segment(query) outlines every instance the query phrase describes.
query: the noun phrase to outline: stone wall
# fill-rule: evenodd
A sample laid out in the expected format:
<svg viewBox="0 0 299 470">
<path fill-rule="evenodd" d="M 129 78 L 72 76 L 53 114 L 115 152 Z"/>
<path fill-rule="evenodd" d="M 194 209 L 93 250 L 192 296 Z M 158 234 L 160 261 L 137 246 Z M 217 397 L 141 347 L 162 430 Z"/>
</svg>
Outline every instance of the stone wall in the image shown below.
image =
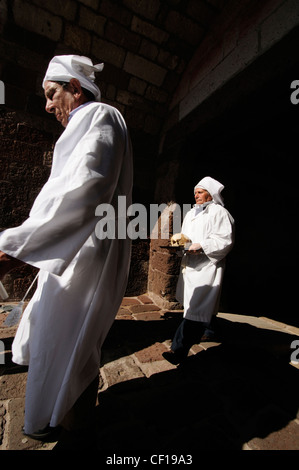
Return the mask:
<svg viewBox="0 0 299 470">
<path fill-rule="evenodd" d="M 4 108 L 0 108 L 0 137 L 1 141 L 0 154 L 1 179 L 0 188 L 0 230 L 18 225 L 27 218 L 31 206 L 41 187 L 48 178 L 51 166 L 53 146 L 55 136 L 40 126 L 36 119 L 30 120 L 27 115 L 23 115 L 15 111 L 10 111 Z M 4 282 L 11 299 L 17 299 L 22 298 L 34 275 L 35 269 L 26 266 L 21 269 L 16 270 L 7 275 Z"/>
<path fill-rule="evenodd" d="M 235 0 L 228 5 L 214 23 L 209 33 L 201 43 L 189 64 L 173 97 L 170 107 L 171 112 L 165 126 L 165 130 L 173 125 L 174 114 L 176 121 L 180 121 L 189 114 L 229 81 L 239 74 L 299 25 L 299 3 L 295 0 L 239 1 Z"/>
</svg>

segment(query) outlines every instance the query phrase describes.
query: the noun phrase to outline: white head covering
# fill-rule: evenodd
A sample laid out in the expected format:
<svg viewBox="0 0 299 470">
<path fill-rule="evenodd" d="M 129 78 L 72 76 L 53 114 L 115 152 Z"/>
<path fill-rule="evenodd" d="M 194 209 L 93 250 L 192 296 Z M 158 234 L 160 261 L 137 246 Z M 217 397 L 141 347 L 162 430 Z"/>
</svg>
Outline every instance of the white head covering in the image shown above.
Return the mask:
<svg viewBox="0 0 299 470">
<path fill-rule="evenodd" d="M 194 190 L 197 188 L 201 188 L 207 190 L 210 194 L 212 197 L 214 202 L 223 206 L 224 206 L 224 202 L 222 197 L 220 194 L 224 187 L 221 183 L 214 179 L 210 177 L 205 177 L 195 186 Z"/>
<path fill-rule="evenodd" d="M 53 81 L 63 81 L 68 82 L 73 78 L 78 79 L 82 87 L 90 91 L 95 97 L 96 101 L 100 101 L 101 97 L 101 93 L 99 87 L 94 83 L 95 77 L 94 72 L 99 72 L 103 70 L 104 65 L 103 63 L 94 65 L 90 59 L 84 56 L 72 55 L 63 55 L 59 56 L 55 56 L 50 62 L 42 84 L 43 88 L 46 80 Z"/>
</svg>

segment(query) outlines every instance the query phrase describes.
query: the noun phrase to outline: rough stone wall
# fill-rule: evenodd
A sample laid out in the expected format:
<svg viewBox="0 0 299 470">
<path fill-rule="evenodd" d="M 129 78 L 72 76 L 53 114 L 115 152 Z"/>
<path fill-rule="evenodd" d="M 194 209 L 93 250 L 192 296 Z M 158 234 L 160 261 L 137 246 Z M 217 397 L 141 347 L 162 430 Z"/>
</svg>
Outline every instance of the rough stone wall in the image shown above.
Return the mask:
<svg viewBox="0 0 299 470">
<path fill-rule="evenodd" d="M 4 108 L 0 108 L 0 137 L 1 141 L 0 154 L 1 179 L 0 186 L 0 230 L 19 225 L 26 219 L 33 202 L 39 191 L 41 186 L 48 178 L 51 166 L 54 135 L 38 127 L 36 122 L 30 122 L 26 116 L 22 121 L 21 114 L 14 111 L 9 111 Z M 22 298 L 36 270 L 26 266 L 21 269 L 16 270 L 7 275 L 4 282 L 11 299 L 17 299 Z"/>
<path fill-rule="evenodd" d="M 28 211 L 39 191 L 40 187 L 48 178 L 51 166 L 53 146 L 53 135 L 36 127 L 25 121 L 20 120 L 20 115 L 13 111 L 9 111 L 0 108 L 1 147 L 0 152 L 1 177 L 0 194 L 1 201 L 0 210 L 0 227 L 2 229 L 17 225 L 28 216 Z"/>
<path fill-rule="evenodd" d="M 6 102 L 11 107 L 42 117 L 44 103 L 40 86 L 43 75 L 49 60 L 56 54 L 75 53 L 89 56 L 96 62 L 104 61 L 105 67 L 98 79 L 104 101 L 118 108 L 123 115 L 131 131 L 135 156 L 135 188 L 140 202 L 151 202 L 154 189 L 154 170 L 153 163 L 158 152 L 159 135 L 168 112 L 169 104 L 180 77 L 198 44 L 223 6 L 225 0 L 194 0 L 167 2 L 156 0 L 149 2 L 145 0 L 40 0 L 0 0 L 0 79 L 5 82 Z"/>
<path fill-rule="evenodd" d="M 207 29 L 223 0 L 174 2 L 173 9 L 168 3 L 157 0 L 151 2 L 131 0 L 67 0 L 63 2 L 56 0 L 0 0 L 0 32 L 4 39 L 1 52 L 2 64 L 2 75 L 6 84 L 8 97 L 13 99 L 13 91 L 17 87 L 19 96 L 15 97 L 15 103 L 19 108 L 21 95 L 26 101 L 26 92 L 37 93 L 42 75 L 48 61 L 54 54 L 65 53 L 76 53 L 86 55 L 97 61 L 104 61 L 105 68 L 99 79 L 103 94 L 104 100 L 118 107 L 123 114 L 130 127 L 155 136 L 163 124 L 171 97 L 179 81 L 179 77 L 193 53 L 194 49 Z M 14 75 L 13 65 L 18 74 Z"/>
</svg>

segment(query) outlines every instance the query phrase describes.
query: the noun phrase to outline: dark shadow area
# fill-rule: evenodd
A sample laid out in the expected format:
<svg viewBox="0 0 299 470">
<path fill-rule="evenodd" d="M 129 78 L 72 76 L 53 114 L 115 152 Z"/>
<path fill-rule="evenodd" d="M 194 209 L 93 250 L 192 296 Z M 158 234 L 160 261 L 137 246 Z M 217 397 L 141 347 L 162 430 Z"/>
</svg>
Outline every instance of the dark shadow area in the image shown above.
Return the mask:
<svg viewBox="0 0 299 470">
<path fill-rule="evenodd" d="M 286 426 L 289 421 L 295 417 L 298 410 L 298 399 L 294 389 L 294 382 L 298 388 L 296 371 L 275 366 L 268 369 L 269 357 L 265 351 L 254 354 L 248 350 L 242 350 L 240 357 L 236 357 L 235 350 L 228 345 L 223 345 L 189 358 L 185 365 L 175 370 L 158 374 L 148 379 L 136 379 L 128 383 L 115 385 L 101 395 L 97 421 L 98 442 L 103 450 L 148 449 L 174 449 L 178 451 L 215 449 L 220 450 L 238 450 L 242 448 L 242 444 L 255 437 L 265 437 L 272 432 Z M 284 387 L 280 386 L 282 380 Z"/>
<path fill-rule="evenodd" d="M 244 443 L 254 438 L 263 438 L 274 432 L 282 429 L 297 416 L 299 400 L 298 396 L 299 378 L 298 370 L 289 365 L 291 350 L 291 342 L 299 337 L 276 331 L 261 329 L 242 323 L 232 322 L 218 318 L 218 330 L 222 343 L 188 358 L 184 364 L 175 369 L 155 374 L 148 378 L 134 379 L 114 385 L 99 394 L 99 404 L 96 410 L 96 430 L 86 446 L 91 449 L 96 448 L 102 452 L 113 451 L 164 451 L 174 450 L 178 453 L 183 451 L 218 450 L 241 450 Z M 127 352 L 133 352 L 157 341 L 163 341 L 171 337 L 179 319 L 169 321 L 149 322 L 134 322 L 116 321 L 105 346 L 107 354 L 111 354 L 110 348 L 114 349 L 114 358 L 121 356 L 122 350 L 115 351 L 122 336 L 122 344 L 126 343 Z M 57 445 L 56 450 L 64 450 L 64 442 L 62 438 Z M 68 449 L 72 448 L 72 443 L 68 441 Z"/>
<path fill-rule="evenodd" d="M 161 319 L 154 321 L 144 321 L 140 320 L 136 321 L 124 320 L 116 320 L 112 326 L 103 345 L 102 352 L 102 366 L 106 363 L 148 347 L 154 343 L 159 342 L 163 342 L 168 339 L 172 339 L 174 334 L 182 319 L 182 313 L 174 313 L 170 311 L 165 313 Z"/>
</svg>

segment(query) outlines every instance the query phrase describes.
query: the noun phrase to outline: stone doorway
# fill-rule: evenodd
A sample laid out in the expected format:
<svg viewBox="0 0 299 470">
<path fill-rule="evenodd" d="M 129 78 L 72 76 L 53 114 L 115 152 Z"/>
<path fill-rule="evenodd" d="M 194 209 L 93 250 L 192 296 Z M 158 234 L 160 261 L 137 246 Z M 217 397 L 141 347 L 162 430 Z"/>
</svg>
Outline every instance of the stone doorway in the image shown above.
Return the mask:
<svg viewBox="0 0 299 470">
<path fill-rule="evenodd" d="M 298 257 L 294 240 L 297 206 L 297 180 L 295 167 L 297 154 L 296 143 L 299 121 L 299 107 L 291 102 L 291 83 L 299 77 L 299 64 L 292 52 L 299 31 L 295 31 L 243 72 L 166 135 L 163 153 L 158 167 L 156 193 L 157 200 L 167 202 L 171 200 L 181 204 L 193 203 L 193 186 L 204 176 L 212 176 L 225 184 L 224 197 L 226 206 L 236 220 L 236 246 L 228 258 L 220 310 L 228 312 L 264 316 L 298 325 L 296 310 L 297 299 L 294 272 Z M 162 251 L 159 242 L 151 243 L 149 270 L 149 290 L 155 298 L 159 297 L 173 306 L 177 265 Z"/>
</svg>

